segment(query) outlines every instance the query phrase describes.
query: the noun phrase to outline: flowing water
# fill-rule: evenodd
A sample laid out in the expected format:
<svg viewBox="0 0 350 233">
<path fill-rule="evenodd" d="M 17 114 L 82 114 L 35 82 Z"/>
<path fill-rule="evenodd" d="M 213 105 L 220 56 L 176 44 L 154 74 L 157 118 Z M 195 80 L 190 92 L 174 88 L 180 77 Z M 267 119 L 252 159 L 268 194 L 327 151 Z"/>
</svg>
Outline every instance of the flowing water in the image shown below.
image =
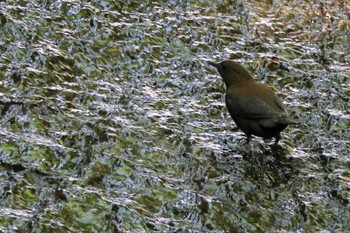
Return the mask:
<svg viewBox="0 0 350 233">
<path fill-rule="evenodd" d="M 321 232 L 350 232 L 350 104 L 350 4 L 346 1 L 267 0 L 167 1 L 8 1 L 0 3 L 0 113 L 0 232 Z M 224 102 L 225 87 L 218 73 L 206 61 L 219 62 L 230 58 L 240 62 L 261 81 L 275 88 L 292 116 L 303 122 L 299 126 L 287 128 L 282 134 L 281 147 L 275 152 L 261 138 L 255 138 L 249 146 L 245 145 L 245 135 L 237 128 L 228 114 Z"/>
</svg>

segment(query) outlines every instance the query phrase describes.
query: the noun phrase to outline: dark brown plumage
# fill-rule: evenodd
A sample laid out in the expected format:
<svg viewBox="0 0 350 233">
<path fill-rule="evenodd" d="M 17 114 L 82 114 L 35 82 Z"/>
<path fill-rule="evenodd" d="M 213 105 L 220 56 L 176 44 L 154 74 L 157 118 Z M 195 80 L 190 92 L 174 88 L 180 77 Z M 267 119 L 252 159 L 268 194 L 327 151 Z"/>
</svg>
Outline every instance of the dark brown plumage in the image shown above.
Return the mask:
<svg viewBox="0 0 350 233">
<path fill-rule="evenodd" d="M 274 145 L 277 145 L 281 137 L 280 132 L 286 128 L 290 124 L 297 124 L 299 122 L 290 118 L 281 101 L 270 87 L 254 80 L 251 74 L 240 64 L 231 60 L 229 60 L 219 63 L 209 62 L 209 64 L 213 66 L 218 70 L 226 85 L 227 89 L 225 98 L 228 111 L 236 124 L 247 136 L 247 141 L 249 142 L 252 134 L 258 136 L 265 138 L 270 138 L 274 137 L 276 139 Z"/>
</svg>

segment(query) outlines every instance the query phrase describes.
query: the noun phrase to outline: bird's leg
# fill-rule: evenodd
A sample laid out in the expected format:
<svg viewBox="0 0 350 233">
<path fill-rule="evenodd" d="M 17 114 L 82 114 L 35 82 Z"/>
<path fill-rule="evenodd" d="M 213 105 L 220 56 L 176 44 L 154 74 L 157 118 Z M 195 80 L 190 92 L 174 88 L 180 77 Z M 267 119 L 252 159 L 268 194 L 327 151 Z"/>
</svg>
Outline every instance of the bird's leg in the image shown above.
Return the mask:
<svg viewBox="0 0 350 233">
<path fill-rule="evenodd" d="M 278 143 L 281 138 L 281 134 L 279 132 L 277 133 L 276 133 L 275 137 L 275 141 L 273 145 L 275 147 L 279 146 L 278 145 Z"/>
<path fill-rule="evenodd" d="M 251 140 L 252 136 L 251 138 L 251 135 L 247 135 L 246 145 L 247 144 L 249 144 Z"/>
</svg>

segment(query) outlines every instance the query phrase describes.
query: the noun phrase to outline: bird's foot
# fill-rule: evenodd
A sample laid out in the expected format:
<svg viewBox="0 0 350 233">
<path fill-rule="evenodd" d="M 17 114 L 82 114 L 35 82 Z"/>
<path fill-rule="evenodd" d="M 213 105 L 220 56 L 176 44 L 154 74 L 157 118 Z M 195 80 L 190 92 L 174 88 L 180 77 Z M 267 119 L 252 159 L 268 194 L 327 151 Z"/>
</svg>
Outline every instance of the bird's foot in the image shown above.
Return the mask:
<svg viewBox="0 0 350 233">
<path fill-rule="evenodd" d="M 273 152 L 279 152 L 277 151 L 283 149 L 283 147 L 277 143 L 275 143 L 271 145 L 270 146 Z"/>
</svg>

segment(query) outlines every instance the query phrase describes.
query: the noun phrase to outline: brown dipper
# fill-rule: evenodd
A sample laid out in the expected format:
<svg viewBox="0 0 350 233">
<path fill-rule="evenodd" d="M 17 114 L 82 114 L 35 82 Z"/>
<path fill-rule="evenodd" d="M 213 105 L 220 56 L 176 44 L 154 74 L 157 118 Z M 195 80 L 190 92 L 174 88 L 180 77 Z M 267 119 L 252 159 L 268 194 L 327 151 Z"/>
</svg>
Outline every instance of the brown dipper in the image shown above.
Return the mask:
<svg viewBox="0 0 350 233">
<path fill-rule="evenodd" d="M 255 81 L 252 76 L 243 66 L 236 62 L 231 60 L 229 60 L 219 63 L 209 62 L 209 64 L 213 66 L 218 70 L 226 85 L 227 89 L 225 99 L 227 108 L 236 125 L 247 135 L 247 142 L 251 141 L 251 135 L 254 135 L 265 138 L 276 138 L 274 146 L 277 146 L 278 142 L 281 138 L 280 132 L 286 128 L 290 124 L 298 124 L 299 122 L 290 118 L 281 101 L 276 95 L 272 88 L 264 84 Z"/>
</svg>

